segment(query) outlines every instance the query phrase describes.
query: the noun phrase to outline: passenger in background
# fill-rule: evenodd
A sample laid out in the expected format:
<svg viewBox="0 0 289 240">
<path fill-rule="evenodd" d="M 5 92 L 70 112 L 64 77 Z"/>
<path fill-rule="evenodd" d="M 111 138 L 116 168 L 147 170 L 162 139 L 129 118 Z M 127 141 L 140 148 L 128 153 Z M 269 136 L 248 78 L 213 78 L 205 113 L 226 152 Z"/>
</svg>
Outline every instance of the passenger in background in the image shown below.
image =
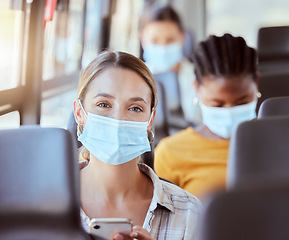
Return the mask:
<svg viewBox="0 0 289 240">
<path fill-rule="evenodd" d="M 81 202 L 81 215 L 84 228 L 88 231 L 88 225 L 91 218 L 130 218 L 135 225 L 131 236 L 115 235 L 113 239 L 170 239 L 174 240 L 181 239 L 194 239 L 201 207 L 201 203 L 197 198 L 176 186 L 159 179 L 152 169 L 144 164 L 138 163 L 141 155 L 146 152 L 151 150 L 147 135 L 152 134 L 151 129 L 154 119 L 157 102 L 157 93 L 155 81 L 150 71 L 142 61 L 128 53 L 105 51 L 89 64 L 83 73 L 79 83 L 78 99 L 74 103 L 74 113 L 78 128 L 78 138 L 82 143 L 84 147 L 81 152 L 81 158 L 89 163 L 80 172 Z"/>
<path fill-rule="evenodd" d="M 195 96 L 195 91 L 192 83 L 195 78 L 193 70 L 193 64 L 184 56 L 183 49 L 185 34 L 180 18 L 175 10 L 170 6 L 160 6 L 155 4 L 151 7 L 146 8 L 141 17 L 139 25 L 141 45 L 143 49 L 143 59 L 153 74 L 162 73 L 172 71 L 178 72 L 178 79 L 180 87 L 181 101 L 186 121 L 197 124 L 201 122 L 201 116 L 199 107 L 192 104 Z"/>
<path fill-rule="evenodd" d="M 203 124 L 194 129 L 190 127 L 174 135 L 161 140 L 155 151 L 155 170 L 158 175 L 172 182 L 203 200 L 209 192 L 214 190 L 225 187 L 226 179 L 227 157 L 230 137 L 234 128 L 243 121 L 252 119 L 256 117 L 257 89 L 258 76 L 256 68 L 257 60 L 256 52 L 253 48 L 248 47 L 244 39 L 240 37 L 234 37 L 230 34 L 226 34 L 221 37 L 214 36 L 210 36 L 207 40 L 200 43 L 196 51 L 194 60 L 196 79 L 194 83 L 202 113 L 203 120 Z"/>
</svg>

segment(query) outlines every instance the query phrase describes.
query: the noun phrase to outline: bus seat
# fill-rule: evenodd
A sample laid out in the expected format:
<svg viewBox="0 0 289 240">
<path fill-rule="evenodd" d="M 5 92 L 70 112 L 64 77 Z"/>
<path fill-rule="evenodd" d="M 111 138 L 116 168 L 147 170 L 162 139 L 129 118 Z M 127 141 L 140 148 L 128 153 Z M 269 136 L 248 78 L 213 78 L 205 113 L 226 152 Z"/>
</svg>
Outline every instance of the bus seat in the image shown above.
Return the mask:
<svg viewBox="0 0 289 240">
<path fill-rule="evenodd" d="M 278 74 L 270 74 L 261 76 L 259 80 L 259 84 L 258 88 L 262 95 L 261 96 L 258 100 L 257 106 L 257 110 L 258 112 L 260 106 L 263 101 L 269 98 L 276 97 L 289 96 L 289 73 L 282 73 Z"/>
<path fill-rule="evenodd" d="M 272 73 L 289 72 L 289 26 L 280 26 L 278 27 L 264 27 L 259 29 L 258 36 L 257 51 L 258 49 L 258 64 L 260 73 Z"/>
<path fill-rule="evenodd" d="M 67 131 L 68 129 L 72 134 L 76 140 L 77 146 L 79 149 L 82 145 L 82 144 L 79 140 L 78 142 L 77 131 L 77 124 L 75 120 L 74 114 L 73 110 L 71 114 L 72 115 L 70 115 L 67 127 Z"/>
<path fill-rule="evenodd" d="M 265 178 L 274 181 L 285 178 L 285 179 L 289 178 L 289 117 L 285 116 L 275 116 L 241 123 L 233 134 L 230 142 L 227 175 L 227 187 L 230 189 L 241 186 L 249 182 L 256 182 Z"/>
<path fill-rule="evenodd" d="M 167 73 L 154 74 L 155 81 L 160 83 L 164 86 L 167 109 L 168 113 L 168 117 L 169 133 L 171 135 L 178 131 L 187 127 L 188 123 L 185 121 L 184 116 L 183 110 L 181 104 L 180 88 L 179 85 L 177 73 L 173 72 L 165 72 Z"/>
<path fill-rule="evenodd" d="M 75 143 L 71 135 L 67 130 L 55 128 L 42 128 L 39 126 L 25 126 L 17 129 L 5 130 L 0 130 L 0 162 L 1 160 L 0 181 L 0 239 L 14 239 L 21 240 L 28 239 L 32 240 L 53 239 L 55 240 L 90 239 L 81 226 L 80 217 L 79 169 L 77 164 Z"/>
<path fill-rule="evenodd" d="M 191 62 L 193 62 L 194 46 L 194 36 L 192 32 L 193 31 L 186 30 L 184 34 L 185 34 L 184 44 L 183 49 L 184 56 Z"/>
<path fill-rule="evenodd" d="M 158 82 L 156 82 L 157 87 L 158 91 L 158 103 L 157 107 L 156 112 L 154 123 L 155 134 L 154 145 L 156 146 L 162 138 L 169 136 L 168 117 L 168 112 L 166 100 L 166 95 L 164 87 L 162 83 Z"/>
<path fill-rule="evenodd" d="M 251 186 L 251 184 L 241 189 L 237 189 L 227 192 L 222 192 L 215 195 L 211 198 L 205 210 L 204 217 L 202 221 L 200 235 L 201 235 L 200 240 L 266 240 L 289 239 L 289 230 L 288 226 L 289 218 L 289 183 L 288 181 L 275 184 L 268 184 L 261 186 Z"/>
<path fill-rule="evenodd" d="M 258 116 L 258 118 L 261 118 L 271 116 L 289 115 L 289 96 L 287 97 L 278 97 L 270 98 L 266 100 L 261 104 Z"/>
</svg>

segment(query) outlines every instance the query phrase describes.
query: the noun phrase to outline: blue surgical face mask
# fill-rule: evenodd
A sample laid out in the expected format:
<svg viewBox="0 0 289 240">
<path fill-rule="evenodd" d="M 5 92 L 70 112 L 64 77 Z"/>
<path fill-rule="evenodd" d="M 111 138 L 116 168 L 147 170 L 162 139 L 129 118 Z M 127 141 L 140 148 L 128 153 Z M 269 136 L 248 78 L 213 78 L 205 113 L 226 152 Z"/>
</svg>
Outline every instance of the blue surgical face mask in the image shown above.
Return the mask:
<svg viewBox="0 0 289 240">
<path fill-rule="evenodd" d="M 249 103 L 229 108 L 217 107 L 210 107 L 200 103 L 202 114 L 203 122 L 212 132 L 221 137 L 226 139 L 230 138 L 234 130 L 241 122 L 249 120 L 256 118 L 256 111 L 255 113 L 257 101 L 253 101 Z"/>
<path fill-rule="evenodd" d="M 161 73 L 170 71 L 173 67 L 181 61 L 183 57 L 182 46 L 180 43 L 177 42 L 165 45 L 151 44 L 147 44 L 143 47 L 144 49 L 143 57 L 145 61 L 146 64 L 154 75 L 156 73 Z"/>
<path fill-rule="evenodd" d="M 101 161 L 107 164 L 116 165 L 122 164 L 131 161 L 145 152 L 152 151 L 147 136 L 147 127 L 150 122 L 139 122 L 119 120 L 90 113 L 90 111 L 87 115 L 81 103 L 80 104 L 87 117 L 87 120 L 82 134 L 77 139 L 86 147 L 88 151 Z"/>
</svg>

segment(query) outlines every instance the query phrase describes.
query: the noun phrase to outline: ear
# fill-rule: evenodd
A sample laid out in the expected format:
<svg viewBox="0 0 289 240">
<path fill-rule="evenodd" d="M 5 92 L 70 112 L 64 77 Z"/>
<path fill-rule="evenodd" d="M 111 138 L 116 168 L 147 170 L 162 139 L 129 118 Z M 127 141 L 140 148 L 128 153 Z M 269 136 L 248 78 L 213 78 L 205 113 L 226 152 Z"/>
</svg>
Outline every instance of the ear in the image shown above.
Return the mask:
<svg viewBox="0 0 289 240">
<path fill-rule="evenodd" d="M 193 81 L 193 85 L 195 89 L 196 94 L 199 90 L 199 84 L 196 79 L 194 80 Z"/>
<path fill-rule="evenodd" d="M 74 108 L 74 115 L 76 123 L 79 124 L 84 125 L 84 124 L 86 121 L 86 117 L 81 107 L 78 99 L 76 99 L 73 104 Z"/>
<path fill-rule="evenodd" d="M 195 97 L 197 97 L 200 101 L 200 85 L 197 81 L 196 78 L 194 81 L 193 79 L 193 84 L 195 91 Z"/>
<path fill-rule="evenodd" d="M 149 126 L 148 124 L 148 129 L 151 129 L 155 119 L 156 109 L 154 108 L 151 116 L 151 120 Z"/>
</svg>

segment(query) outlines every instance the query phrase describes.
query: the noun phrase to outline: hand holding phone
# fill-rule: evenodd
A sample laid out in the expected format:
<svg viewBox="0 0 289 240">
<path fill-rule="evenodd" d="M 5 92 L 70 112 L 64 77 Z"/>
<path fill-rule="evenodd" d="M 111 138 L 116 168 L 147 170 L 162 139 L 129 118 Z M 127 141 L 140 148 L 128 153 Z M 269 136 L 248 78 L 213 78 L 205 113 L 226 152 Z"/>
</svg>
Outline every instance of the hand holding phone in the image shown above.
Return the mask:
<svg viewBox="0 0 289 240">
<path fill-rule="evenodd" d="M 112 239 L 115 234 L 118 233 L 129 236 L 132 230 L 133 224 L 133 223 L 130 219 L 122 218 L 95 218 L 90 221 L 89 226 L 90 233 L 95 237 L 102 238 L 100 239 L 108 240 Z"/>
</svg>

